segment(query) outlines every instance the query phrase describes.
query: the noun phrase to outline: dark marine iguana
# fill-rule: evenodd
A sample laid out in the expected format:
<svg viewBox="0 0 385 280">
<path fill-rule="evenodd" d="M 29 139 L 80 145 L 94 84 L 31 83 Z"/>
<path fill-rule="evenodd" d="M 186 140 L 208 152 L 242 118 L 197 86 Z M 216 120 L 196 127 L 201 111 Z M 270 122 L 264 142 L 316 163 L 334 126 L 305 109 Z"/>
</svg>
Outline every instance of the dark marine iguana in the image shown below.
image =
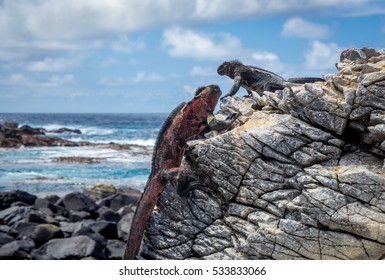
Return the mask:
<svg viewBox="0 0 385 280">
<path fill-rule="evenodd" d="M 326 81 L 321 78 L 311 77 L 293 78 L 286 80 L 282 77 L 274 73 L 264 69 L 252 66 L 247 66 L 236 60 L 231 61 L 227 61 L 218 66 L 217 73 L 222 76 L 225 75 L 233 79 L 234 83 L 229 93 L 222 97 L 222 99 L 228 96 L 236 94 L 241 86 L 247 90 L 250 96 L 251 91 L 254 91 L 258 93 L 263 93 L 263 91 L 273 91 L 283 89 L 287 86 L 297 83 L 302 84 L 306 83 L 310 83 L 320 81 Z"/>
<path fill-rule="evenodd" d="M 179 169 L 186 147 L 186 142 L 195 138 L 204 130 L 210 126 L 209 122 L 212 118 L 212 113 L 215 108 L 221 94 L 220 88 L 216 85 L 209 86 L 200 88 L 196 91 L 195 96 L 190 102 L 181 104 L 171 112 L 169 116 L 164 123 L 159 133 L 154 149 L 152 160 L 151 172 L 143 193 L 136 210 L 131 226 L 124 254 L 122 259 L 134 259 L 138 254 L 143 234 L 148 220 L 157 202 L 159 195 L 164 189 L 168 181 L 174 181 L 178 174 L 180 176 Z M 214 128 L 219 124 L 216 120 Z M 226 125 L 218 125 L 222 129 Z M 230 125 L 229 119 L 226 124 Z"/>
</svg>

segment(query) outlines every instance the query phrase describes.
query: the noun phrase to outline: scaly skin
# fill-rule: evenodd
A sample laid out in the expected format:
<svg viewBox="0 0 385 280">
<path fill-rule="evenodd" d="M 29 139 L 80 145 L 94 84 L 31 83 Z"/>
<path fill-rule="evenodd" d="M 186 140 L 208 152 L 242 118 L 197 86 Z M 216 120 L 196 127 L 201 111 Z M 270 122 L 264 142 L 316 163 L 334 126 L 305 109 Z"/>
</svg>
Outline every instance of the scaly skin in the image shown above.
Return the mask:
<svg viewBox="0 0 385 280">
<path fill-rule="evenodd" d="M 229 77 L 234 80 L 234 83 L 228 94 L 226 94 L 223 98 L 236 94 L 241 86 L 249 92 L 254 91 L 260 94 L 264 91 L 274 91 L 283 89 L 287 86 L 289 86 L 294 83 L 294 84 L 298 84 L 311 83 L 319 81 L 325 81 L 321 78 L 312 77 L 292 78 L 287 81 L 282 77 L 270 71 L 260 68 L 252 66 L 244 65 L 239 61 L 234 60 L 232 61 L 227 61 L 218 66 L 217 73 L 222 76 L 225 75 Z"/>
<path fill-rule="evenodd" d="M 207 122 L 207 118 L 210 112 L 213 112 L 219 99 L 221 92 L 217 85 L 213 85 L 198 89 L 194 98 L 186 104 L 182 104 L 174 110 L 166 121 L 161 130 L 154 148 L 154 152 L 152 162 L 152 170 L 134 216 L 124 254 L 122 259 L 135 259 L 138 253 L 147 222 L 158 200 L 160 193 L 164 190 L 166 183 L 177 175 L 186 147 L 186 142 L 195 138 L 208 126 Z"/>
</svg>

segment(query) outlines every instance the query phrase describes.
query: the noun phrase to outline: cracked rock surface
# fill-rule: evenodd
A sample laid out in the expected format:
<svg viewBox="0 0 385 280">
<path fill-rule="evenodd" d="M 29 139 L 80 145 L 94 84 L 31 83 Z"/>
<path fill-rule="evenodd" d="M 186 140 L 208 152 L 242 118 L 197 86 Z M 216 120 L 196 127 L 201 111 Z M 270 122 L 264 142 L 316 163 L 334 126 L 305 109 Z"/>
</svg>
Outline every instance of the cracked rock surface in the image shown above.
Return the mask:
<svg viewBox="0 0 385 280">
<path fill-rule="evenodd" d="M 142 258 L 169 259 L 385 259 L 385 170 L 383 166 L 385 153 L 385 50 L 364 49 L 348 49 L 341 54 L 341 60 L 337 65 L 338 73 L 325 76 L 327 81 L 293 86 L 274 92 L 264 92 L 257 101 L 254 94 L 251 98 L 229 97 L 224 100 L 218 113 L 218 119 L 236 111 L 242 114 L 229 130 L 207 134 L 205 139 L 191 141 L 183 165 L 197 181 L 186 197 L 180 197 L 170 183 L 161 195 L 156 209 L 148 222 L 144 240 L 145 246 L 141 253 Z M 253 109 L 256 103 L 265 105 L 260 111 Z"/>
</svg>

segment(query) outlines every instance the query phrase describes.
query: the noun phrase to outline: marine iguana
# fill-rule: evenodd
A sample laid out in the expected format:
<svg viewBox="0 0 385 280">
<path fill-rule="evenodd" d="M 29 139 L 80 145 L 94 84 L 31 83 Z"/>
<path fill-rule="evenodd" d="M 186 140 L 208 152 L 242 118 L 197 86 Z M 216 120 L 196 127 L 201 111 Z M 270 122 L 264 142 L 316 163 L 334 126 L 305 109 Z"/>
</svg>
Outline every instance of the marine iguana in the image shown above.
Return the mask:
<svg viewBox="0 0 385 280">
<path fill-rule="evenodd" d="M 270 71 L 260 68 L 252 66 L 247 66 L 236 60 L 231 61 L 227 61 L 218 66 L 217 73 L 222 76 L 225 75 L 233 79 L 234 83 L 229 93 L 222 97 L 221 99 L 236 94 L 241 86 L 245 88 L 248 92 L 250 96 L 250 91 L 256 91 L 257 93 L 261 93 L 264 91 L 273 91 L 283 89 L 287 86 L 297 83 L 302 84 L 306 83 L 310 83 L 318 81 L 326 81 L 321 78 L 311 77 L 293 78 L 286 80 L 282 77 Z"/>
<path fill-rule="evenodd" d="M 181 104 L 172 111 L 164 123 L 159 133 L 154 149 L 150 174 L 133 219 L 123 258 L 124 259 L 135 259 L 138 253 L 145 228 L 148 220 L 157 202 L 159 195 L 164 189 L 167 182 L 175 180 L 179 172 L 179 168 L 186 148 L 186 142 L 195 138 L 209 125 L 208 120 L 215 108 L 221 94 L 220 88 L 216 85 L 210 85 L 210 86 L 199 88 L 194 97 L 190 102 Z"/>
</svg>

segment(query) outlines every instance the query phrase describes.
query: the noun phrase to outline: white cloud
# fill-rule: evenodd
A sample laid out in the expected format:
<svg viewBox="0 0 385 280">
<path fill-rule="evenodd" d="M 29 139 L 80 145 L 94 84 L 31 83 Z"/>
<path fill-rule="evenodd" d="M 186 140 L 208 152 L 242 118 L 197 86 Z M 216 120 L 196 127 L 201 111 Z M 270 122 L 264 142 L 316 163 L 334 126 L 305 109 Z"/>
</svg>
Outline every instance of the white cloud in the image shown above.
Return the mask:
<svg viewBox="0 0 385 280">
<path fill-rule="evenodd" d="M 288 20 L 284 23 L 282 32 L 280 33 L 284 36 L 289 37 L 297 37 L 311 39 L 321 39 L 326 38 L 330 35 L 331 31 L 327 26 L 310 22 L 305 20 L 301 18 L 296 17 Z"/>
<path fill-rule="evenodd" d="M 26 69 L 31 72 L 57 72 L 65 70 L 69 68 L 78 67 L 81 61 L 83 59 L 79 57 L 71 58 L 51 58 L 47 57 L 40 61 L 35 61 L 31 62 L 27 65 Z"/>
<path fill-rule="evenodd" d="M 169 47 L 169 54 L 174 57 L 191 57 L 199 59 L 207 59 L 216 60 L 225 58 L 234 55 L 234 51 L 241 48 L 241 43 L 239 39 L 227 33 L 212 34 L 200 33 L 187 29 L 176 27 L 165 29 L 163 36 L 163 42 L 164 46 Z"/>
<path fill-rule="evenodd" d="M 192 76 L 210 76 L 217 75 L 216 69 L 215 69 L 211 67 L 205 67 L 195 66 L 191 69 L 190 74 Z"/>
<path fill-rule="evenodd" d="M 339 61 L 339 57 L 341 52 L 343 48 L 334 43 L 323 43 L 316 40 L 311 42 L 311 47 L 305 54 L 305 68 L 312 70 L 319 70 L 330 69 L 334 68 L 335 63 Z"/>
<path fill-rule="evenodd" d="M 72 84 L 75 80 L 74 76 L 70 74 L 66 74 L 62 76 L 55 75 L 45 78 L 35 78 L 27 76 L 24 74 L 16 73 L 11 75 L 8 77 L 2 77 L 0 80 L 0 85 L 12 86 L 23 87 L 30 87 L 49 88 L 60 87 L 65 85 Z"/>
<path fill-rule="evenodd" d="M 271 52 L 264 50 L 254 50 L 243 47 L 240 39 L 228 33 L 207 33 L 197 32 L 193 30 L 176 27 L 165 29 L 163 36 L 163 45 L 168 48 L 169 56 L 210 60 L 219 61 L 237 59 L 241 60 L 245 64 L 259 65 L 259 67 L 266 68 L 276 71 L 280 71 L 283 67 L 278 56 Z M 200 69 L 193 69 L 192 74 L 198 74 Z"/>
<path fill-rule="evenodd" d="M 131 77 L 116 77 L 112 78 L 108 77 L 104 77 L 100 78 L 99 83 L 104 86 L 109 86 L 114 87 L 123 86 L 134 83 L 138 83 L 145 82 L 143 83 L 154 82 L 159 82 L 164 80 L 165 78 L 159 74 L 155 73 L 138 72 L 135 76 Z"/>
<path fill-rule="evenodd" d="M 120 36 L 119 40 L 112 43 L 112 48 L 115 52 L 126 53 L 130 53 L 141 50 L 145 48 L 145 43 L 141 40 L 131 40 L 127 37 L 129 36 Z"/>
<path fill-rule="evenodd" d="M 288 1 L 274 0 L 241 0 L 237 1 L 219 0 L 208 1 L 204 0 L 187 1 L 173 0 L 70 0 L 63 1 L 53 0 L 26 1 L 22 0 L 4 0 L 0 6 L 0 46 L 29 45 L 38 45 L 42 48 L 61 49 L 78 48 L 80 41 L 87 44 L 92 40 L 106 35 L 127 33 L 140 31 L 148 28 L 168 26 L 178 24 L 190 24 L 205 21 L 209 22 L 221 19 L 243 19 L 247 17 L 257 18 L 272 15 L 288 15 L 305 11 L 309 13 L 314 12 L 320 13 L 325 12 L 338 14 L 357 12 L 373 11 L 373 7 L 380 6 L 380 1 L 366 0 L 313 0 L 309 1 L 297 0 Z"/>
</svg>

